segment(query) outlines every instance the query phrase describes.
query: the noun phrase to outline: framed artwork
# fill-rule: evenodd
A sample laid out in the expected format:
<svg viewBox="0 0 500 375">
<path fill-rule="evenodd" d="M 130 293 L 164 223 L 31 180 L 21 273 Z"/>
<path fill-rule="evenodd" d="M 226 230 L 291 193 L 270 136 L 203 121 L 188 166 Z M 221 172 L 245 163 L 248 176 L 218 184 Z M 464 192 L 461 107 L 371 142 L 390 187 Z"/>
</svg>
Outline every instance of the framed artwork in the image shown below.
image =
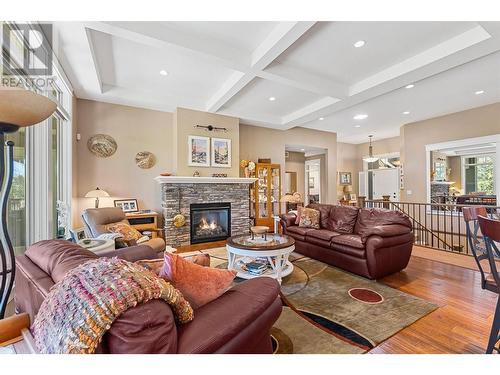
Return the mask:
<svg viewBox="0 0 500 375">
<path fill-rule="evenodd" d="M 315 187 L 315 181 L 314 177 L 309 177 L 309 188 L 312 189 Z"/>
<path fill-rule="evenodd" d="M 211 148 L 212 166 L 215 167 L 231 168 L 231 139 L 211 138 Z"/>
<path fill-rule="evenodd" d="M 125 199 L 123 200 L 114 200 L 114 206 L 117 207 L 121 208 L 124 212 L 138 212 L 138 206 L 137 199 Z"/>
<path fill-rule="evenodd" d="M 351 172 L 339 172 L 339 184 L 342 185 L 351 185 L 352 183 L 352 179 Z"/>
<path fill-rule="evenodd" d="M 85 234 L 83 226 L 82 228 L 80 228 L 70 229 L 70 232 L 72 241 L 76 243 L 77 242 L 85 238 Z"/>
<path fill-rule="evenodd" d="M 210 154 L 209 150 L 210 146 L 210 138 L 201 136 L 188 136 L 188 166 L 205 167 L 210 167 Z"/>
</svg>

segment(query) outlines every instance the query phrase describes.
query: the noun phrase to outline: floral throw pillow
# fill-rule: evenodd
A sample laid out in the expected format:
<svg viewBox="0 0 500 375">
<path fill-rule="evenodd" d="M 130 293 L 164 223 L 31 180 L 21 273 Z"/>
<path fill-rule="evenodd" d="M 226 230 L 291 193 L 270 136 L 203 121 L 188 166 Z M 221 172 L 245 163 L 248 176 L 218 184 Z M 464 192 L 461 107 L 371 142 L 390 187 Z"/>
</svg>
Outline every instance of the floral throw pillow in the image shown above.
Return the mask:
<svg viewBox="0 0 500 375">
<path fill-rule="evenodd" d="M 299 212 L 300 216 L 299 217 L 299 227 L 309 228 L 320 229 L 320 211 L 316 210 L 317 209 L 306 208 L 302 208 Z"/>
<path fill-rule="evenodd" d="M 141 233 L 134 228 L 128 224 L 123 222 L 119 222 L 115 223 L 109 224 L 105 227 L 108 232 L 121 234 L 121 235 L 125 241 L 129 241 L 133 240 L 136 241 L 143 237 Z"/>
</svg>

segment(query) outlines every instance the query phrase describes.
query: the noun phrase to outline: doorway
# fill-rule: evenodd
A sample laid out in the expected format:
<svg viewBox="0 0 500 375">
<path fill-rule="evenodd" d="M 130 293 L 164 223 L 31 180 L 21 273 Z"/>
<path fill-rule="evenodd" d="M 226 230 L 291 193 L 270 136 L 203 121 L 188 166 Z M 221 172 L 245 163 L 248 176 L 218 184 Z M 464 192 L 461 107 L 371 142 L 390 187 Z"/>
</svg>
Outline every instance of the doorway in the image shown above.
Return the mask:
<svg viewBox="0 0 500 375">
<path fill-rule="evenodd" d="M 321 159 L 319 158 L 317 159 L 310 159 L 306 160 L 305 165 L 305 200 L 306 204 L 315 203 L 321 202 Z"/>
</svg>

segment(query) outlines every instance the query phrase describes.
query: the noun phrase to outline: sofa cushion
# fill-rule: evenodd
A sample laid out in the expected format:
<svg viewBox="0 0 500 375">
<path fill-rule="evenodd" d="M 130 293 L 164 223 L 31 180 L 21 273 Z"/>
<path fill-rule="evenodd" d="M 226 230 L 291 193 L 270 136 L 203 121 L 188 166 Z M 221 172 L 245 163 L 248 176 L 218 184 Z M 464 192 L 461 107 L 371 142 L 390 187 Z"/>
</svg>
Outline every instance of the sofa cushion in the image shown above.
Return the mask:
<svg viewBox="0 0 500 375">
<path fill-rule="evenodd" d="M 61 280 L 68 271 L 89 260 L 99 258 L 96 254 L 72 242 L 64 240 L 43 240 L 32 245 L 26 250 L 25 255 L 35 264 L 52 278 L 55 283 Z"/>
<path fill-rule="evenodd" d="M 331 239 L 331 242 L 334 244 L 344 245 L 356 248 L 363 249 L 364 249 L 365 246 L 361 240 L 361 236 L 360 235 L 352 234 L 345 234 L 337 236 L 336 236 Z"/>
<path fill-rule="evenodd" d="M 296 239 L 303 241 L 305 240 L 305 236 L 307 232 L 315 230 L 316 229 L 300 227 L 296 226 L 291 226 L 293 227 L 287 227 L 287 234 Z"/>
<path fill-rule="evenodd" d="M 332 205 L 327 204 L 313 203 L 306 206 L 309 208 L 315 209 L 319 211 L 320 213 L 320 228 L 324 229 L 322 228 L 328 229 L 327 226 L 328 221 L 330 212 Z"/>
<path fill-rule="evenodd" d="M 341 234 L 339 233 L 325 229 L 314 229 L 316 230 L 308 231 L 306 234 L 306 238 L 308 239 L 311 237 L 323 240 L 328 242 L 329 243 L 331 239 L 335 236 L 337 236 Z"/>
<path fill-rule="evenodd" d="M 337 205 L 331 207 L 326 227 L 329 230 L 348 234 L 353 233 L 357 218 L 359 209 L 355 207 L 349 206 Z"/>
<path fill-rule="evenodd" d="M 354 257 L 362 259 L 366 259 L 366 250 L 365 248 L 361 249 L 362 248 L 354 247 L 337 243 L 331 242 L 330 244 L 330 248 L 334 251 Z"/>
<path fill-rule="evenodd" d="M 371 235 L 372 228 L 378 226 L 398 224 L 412 229 L 412 224 L 408 217 L 403 213 L 399 211 L 377 208 L 365 208 L 359 210 L 359 212 L 354 232 L 360 235 L 363 242 L 365 242 L 367 237 Z"/>
<path fill-rule="evenodd" d="M 269 318 L 277 320 L 277 315 L 261 320 L 275 303 L 280 293 L 280 286 L 276 280 L 266 277 L 259 277 L 244 281 L 234 286 L 215 301 L 207 304 L 196 311 L 196 318 L 189 323 L 178 327 L 178 353 L 188 354 L 193 353 L 213 353 L 223 346 L 239 338 L 239 334 L 256 321 L 259 325 L 251 339 L 255 340 L 258 333 L 268 330 L 274 320 L 270 321 Z M 243 342 L 241 346 L 250 346 L 251 342 Z"/>
</svg>

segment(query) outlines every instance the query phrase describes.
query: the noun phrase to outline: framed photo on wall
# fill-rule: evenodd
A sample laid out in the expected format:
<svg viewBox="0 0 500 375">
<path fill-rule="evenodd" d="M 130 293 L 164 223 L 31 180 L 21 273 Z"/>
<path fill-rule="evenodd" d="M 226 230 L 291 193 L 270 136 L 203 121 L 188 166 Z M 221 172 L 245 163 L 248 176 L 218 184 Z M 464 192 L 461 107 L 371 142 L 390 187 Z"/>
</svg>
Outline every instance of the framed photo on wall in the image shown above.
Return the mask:
<svg viewBox="0 0 500 375">
<path fill-rule="evenodd" d="M 137 212 L 139 211 L 138 206 L 137 199 L 125 199 L 121 200 L 114 200 L 114 206 L 117 207 L 121 208 L 124 212 Z"/>
<path fill-rule="evenodd" d="M 215 167 L 231 168 L 231 139 L 211 138 L 211 148 L 212 166 Z"/>
<path fill-rule="evenodd" d="M 206 167 L 210 167 L 210 138 L 201 136 L 188 136 L 188 166 Z"/>
<path fill-rule="evenodd" d="M 351 185 L 352 183 L 352 179 L 351 172 L 339 172 L 339 184 L 342 185 Z"/>
</svg>

